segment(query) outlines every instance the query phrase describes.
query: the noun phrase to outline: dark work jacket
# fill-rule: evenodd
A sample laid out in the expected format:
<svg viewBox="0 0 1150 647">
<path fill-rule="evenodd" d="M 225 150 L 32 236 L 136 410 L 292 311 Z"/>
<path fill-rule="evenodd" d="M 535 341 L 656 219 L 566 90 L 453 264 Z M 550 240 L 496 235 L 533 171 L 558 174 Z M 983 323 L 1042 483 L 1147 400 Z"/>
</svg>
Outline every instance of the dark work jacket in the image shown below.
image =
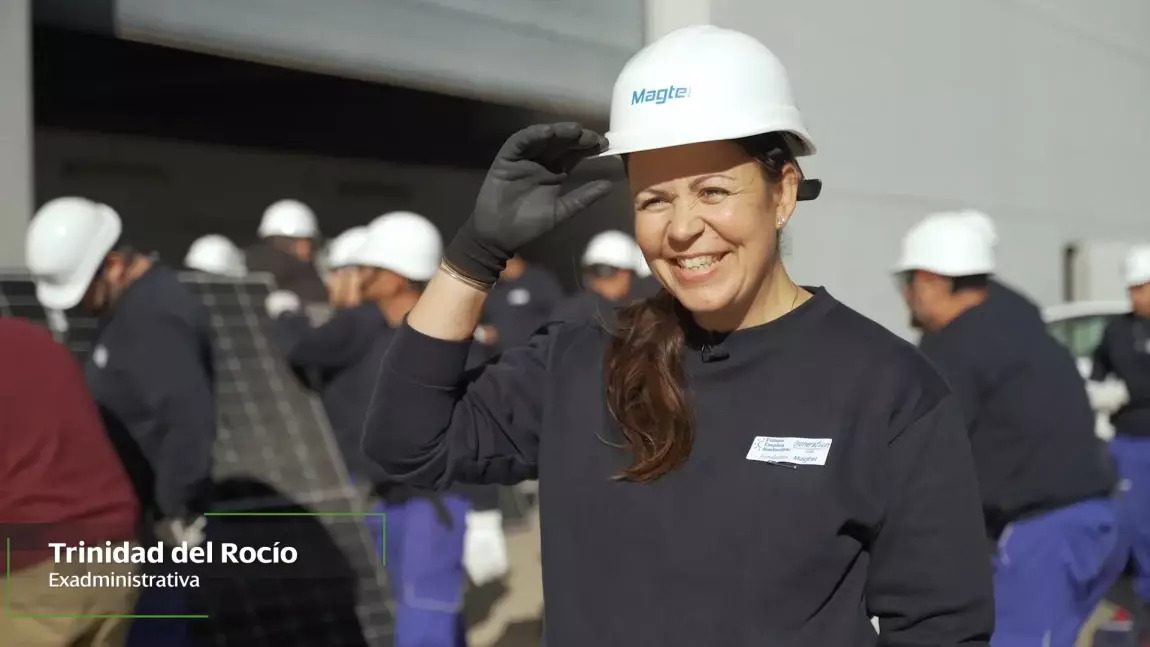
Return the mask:
<svg viewBox="0 0 1150 647">
<path fill-rule="evenodd" d="M 991 278 L 988 282 L 988 290 L 989 296 L 995 298 L 997 307 L 1012 313 L 1015 320 L 1022 321 L 1028 321 L 1032 324 L 1037 323 L 1045 328 L 1045 322 L 1040 308 L 1028 297 L 996 279 Z"/>
<path fill-rule="evenodd" d="M 993 293 L 982 303 L 967 310 L 941 330 L 923 336 L 920 347 L 947 380 L 959 399 L 972 443 L 987 526 L 992 537 L 997 537 L 1009 522 L 1110 493 L 1115 482 L 1095 432 L 1095 417 L 1074 357 L 1048 333 L 1042 321 L 1025 310 Z"/>
<path fill-rule="evenodd" d="M 208 312 L 199 299 L 178 281 L 176 273 L 164 265 L 155 264 L 129 287 L 102 321 L 98 339 L 84 367 L 87 382 L 102 412 L 105 424 L 132 480 L 145 511 L 165 518 L 181 518 L 207 510 L 212 462 L 212 449 L 216 436 L 215 372 Z"/>
<path fill-rule="evenodd" d="M 246 265 L 249 272 L 269 272 L 274 278 L 277 288 L 295 293 L 305 304 L 326 304 L 328 300 L 327 288 L 314 264 L 301 260 L 287 252 L 277 248 L 266 242 L 260 242 L 245 250 Z"/>
<path fill-rule="evenodd" d="M 628 303 L 652 297 L 656 295 L 663 287 L 659 280 L 652 275 L 644 277 L 637 277 L 633 278 L 631 291 L 627 298 Z"/>
<path fill-rule="evenodd" d="M 377 495 L 392 501 L 404 500 L 417 495 L 416 490 L 392 482 L 374 462 L 367 459 L 362 449 L 363 427 L 380 364 L 395 333 L 376 304 L 365 304 L 355 307 L 337 310 L 328 321 L 319 326 L 311 326 L 307 317 L 301 314 L 289 313 L 277 317 L 274 323 L 276 337 L 290 365 L 320 397 L 348 471 L 357 482 L 370 483 Z M 462 486 L 457 491 L 472 499 L 477 508 L 495 507 L 498 493 L 488 488 Z"/>
<path fill-rule="evenodd" d="M 1117 433 L 1127 435 L 1150 436 L 1150 320 L 1131 313 L 1111 318 L 1104 332 L 1102 340 L 1093 355 L 1093 380 L 1101 380 L 1112 373 L 1125 382 L 1129 395 L 1129 400 L 1125 405 L 1112 414 L 1111 421 Z"/>
<path fill-rule="evenodd" d="M 483 321 L 496 329 L 498 334 L 496 349 L 500 351 L 526 344 L 532 333 L 547 323 L 551 313 L 564 294 L 559 282 L 548 270 L 529 264 L 525 273 L 518 278 L 498 281 L 492 289 L 485 305 Z"/>
<path fill-rule="evenodd" d="M 987 646 L 993 624 L 991 573 L 970 447 L 956 401 L 939 375 L 913 347 L 822 291 L 776 321 L 725 335 L 690 334 L 683 369 L 697 427 L 689 460 L 654 482 L 640 483 L 614 478 L 631 460 L 604 400 L 604 355 L 611 333 L 593 322 L 558 323 L 478 371 L 464 372 L 469 343 L 434 339 L 404 326 L 386 356 L 365 431 L 365 450 L 394 477 L 422 487 L 445 487 L 456 481 L 504 483 L 539 477 L 548 647 L 696 647 L 703 644 L 730 647 L 872 647 L 876 645 Z M 700 337 L 709 337 L 713 352 L 703 355 Z M 869 627 L 872 614 L 880 619 L 881 635 Z"/>
<path fill-rule="evenodd" d="M 581 292 L 570 296 L 559 303 L 553 311 L 550 318 L 552 322 L 573 323 L 595 322 L 612 329 L 617 321 L 617 309 L 622 304 L 612 301 L 592 290 L 586 289 Z"/>
</svg>

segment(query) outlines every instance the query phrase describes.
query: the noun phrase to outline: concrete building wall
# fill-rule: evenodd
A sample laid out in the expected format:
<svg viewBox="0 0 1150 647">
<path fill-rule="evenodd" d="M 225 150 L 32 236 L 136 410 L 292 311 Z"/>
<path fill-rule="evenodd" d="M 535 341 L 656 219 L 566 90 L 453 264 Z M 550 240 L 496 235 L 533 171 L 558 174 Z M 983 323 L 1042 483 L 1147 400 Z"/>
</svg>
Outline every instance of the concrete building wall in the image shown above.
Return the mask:
<svg viewBox="0 0 1150 647">
<path fill-rule="evenodd" d="M 1047 304 L 1062 297 L 1064 247 L 1078 240 L 1150 238 L 1150 212 L 1145 203 L 1146 152 L 1150 144 L 1150 5 L 1142 0 L 932 0 L 874 0 L 870 2 L 710 0 L 710 22 L 750 32 L 769 46 L 787 65 L 802 111 L 821 150 L 805 169 L 826 182 L 822 199 L 801 205 L 791 228 L 789 266 L 798 281 L 826 286 L 839 298 L 901 334 L 907 334 L 906 314 L 889 276 L 903 233 L 918 218 L 931 211 L 966 206 L 985 209 L 999 223 L 1001 275 Z"/>
<path fill-rule="evenodd" d="M 30 0 L 4 0 L 0 5 L 0 267 L 19 267 L 23 265 L 24 232 L 32 210 L 31 115 L 32 102 L 30 82 L 31 67 L 30 52 Z"/>
<path fill-rule="evenodd" d="M 414 210 L 432 219 L 447 237 L 468 217 L 485 171 L 317 156 L 111 134 L 39 129 L 36 133 L 36 205 L 62 195 L 80 195 L 112 205 L 123 218 L 126 233 L 134 244 L 160 252 L 169 262 L 180 263 L 187 247 L 196 237 L 210 232 L 226 235 L 242 246 L 253 242 L 263 209 L 277 199 L 288 197 L 303 200 L 316 210 L 323 234 L 332 236 L 390 210 Z M 585 214 L 523 250 L 527 258 L 545 263 L 571 288 L 577 276 L 575 261 L 590 236 L 607 227 L 629 228 L 629 200 L 621 183 L 618 191 Z M 602 164 L 595 173 L 611 173 L 615 166 Z M 23 245 L 24 223 L 19 224 L 19 246 Z"/>
</svg>

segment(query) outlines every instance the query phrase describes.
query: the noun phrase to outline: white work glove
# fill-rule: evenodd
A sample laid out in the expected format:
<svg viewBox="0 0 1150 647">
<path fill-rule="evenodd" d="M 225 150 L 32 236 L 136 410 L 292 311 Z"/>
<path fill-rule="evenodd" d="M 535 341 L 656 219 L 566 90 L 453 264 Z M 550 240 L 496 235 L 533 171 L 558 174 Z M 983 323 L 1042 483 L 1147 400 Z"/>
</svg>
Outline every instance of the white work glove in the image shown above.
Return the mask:
<svg viewBox="0 0 1150 647">
<path fill-rule="evenodd" d="M 502 514 L 497 510 L 490 511 L 469 512 L 466 517 L 466 530 L 464 540 L 463 564 L 472 582 L 478 586 L 500 579 L 507 574 L 509 567 L 506 543 L 502 527 Z"/>
<path fill-rule="evenodd" d="M 1129 402 L 1129 394 L 1125 384 L 1122 380 L 1109 379 L 1104 381 L 1087 381 L 1086 387 L 1092 407 L 1097 411 L 1113 413 Z"/>
<path fill-rule="evenodd" d="M 277 290 L 268 295 L 265 301 L 265 307 L 269 316 L 273 319 L 287 312 L 296 312 L 300 310 L 301 306 L 300 299 L 295 293 L 284 290 Z"/>
<path fill-rule="evenodd" d="M 189 522 L 182 519 L 164 519 L 158 522 L 155 527 L 156 534 L 164 544 L 170 547 L 177 547 L 184 543 L 191 547 L 196 547 L 202 545 L 206 538 L 204 530 L 206 525 L 206 518 L 201 516 Z"/>
</svg>

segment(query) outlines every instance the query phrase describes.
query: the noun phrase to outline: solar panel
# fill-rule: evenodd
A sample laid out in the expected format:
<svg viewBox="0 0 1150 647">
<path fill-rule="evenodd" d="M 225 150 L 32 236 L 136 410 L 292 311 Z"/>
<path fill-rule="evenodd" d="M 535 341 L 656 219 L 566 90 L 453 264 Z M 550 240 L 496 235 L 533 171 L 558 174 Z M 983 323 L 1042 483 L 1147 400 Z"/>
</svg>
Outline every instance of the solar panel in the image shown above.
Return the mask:
<svg viewBox="0 0 1150 647">
<path fill-rule="evenodd" d="M 371 647 L 391 645 L 393 624 L 381 561 L 361 516 L 366 509 L 362 496 L 351 484 L 328 423 L 316 399 L 305 391 L 271 345 L 264 301 L 271 289 L 268 278 L 231 279 L 186 272 L 179 279 L 201 298 L 210 315 L 216 354 L 218 429 L 213 477 L 217 484 L 217 498 L 209 528 L 209 540 L 246 546 L 279 545 L 296 547 L 301 557 L 291 568 L 257 569 L 231 566 L 226 577 L 205 569 L 200 588 L 192 592 L 199 611 L 211 617 L 193 624 L 199 644 L 216 647 L 280 645 Z M 0 315 L 19 316 L 46 323 L 81 359 L 90 352 L 98 330 L 96 320 L 69 312 L 67 318 L 45 311 L 35 299 L 32 283 L 26 278 L 0 278 Z"/>
</svg>

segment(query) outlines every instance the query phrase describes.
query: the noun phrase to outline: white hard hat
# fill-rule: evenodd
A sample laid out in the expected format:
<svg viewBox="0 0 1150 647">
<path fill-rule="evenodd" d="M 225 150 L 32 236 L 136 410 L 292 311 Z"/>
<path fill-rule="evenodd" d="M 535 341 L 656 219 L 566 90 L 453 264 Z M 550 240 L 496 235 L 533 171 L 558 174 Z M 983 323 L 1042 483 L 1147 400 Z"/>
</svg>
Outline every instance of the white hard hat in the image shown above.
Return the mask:
<svg viewBox="0 0 1150 647">
<path fill-rule="evenodd" d="M 222 235 L 214 234 L 208 234 L 197 239 L 191 244 L 184 260 L 184 265 L 191 269 L 211 274 L 227 276 L 242 277 L 247 273 L 243 252 L 230 240 Z"/>
<path fill-rule="evenodd" d="M 368 226 L 356 226 L 345 231 L 331 241 L 327 256 L 327 264 L 330 269 L 337 269 L 351 265 L 351 259 L 354 253 L 363 245 L 367 238 Z"/>
<path fill-rule="evenodd" d="M 995 267 L 993 242 L 986 234 L 986 230 L 976 222 L 959 214 L 935 214 L 924 219 L 914 226 L 903 239 L 902 254 L 895 270 L 899 272 L 914 270 L 922 270 L 949 277 L 967 276 L 993 273 Z"/>
<path fill-rule="evenodd" d="M 1150 245 L 1144 244 L 1133 247 L 1126 256 L 1124 264 L 1124 277 L 1128 287 L 1136 287 L 1150 282 Z"/>
<path fill-rule="evenodd" d="M 990 216 L 983 212 L 975 210 L 964 210 L 957 213 L 958 217 L 965 219 L 973 226 L 979 230 L 987 239 L 992 247 L 998 245 L 998 236 L 996 226 Z"/>
<path fill-rule="evenodd" d="M 650 276 L 652 272 L 643 254 L 642 250 L 636 242 L 634 245 L 635 269 L 636 276 L 643 278 Z"/>
<path fill-rule="evenodd" d="M 258 235 L 262 238 L 274 236 L 280 236 L 296 238 L 315 238 L 319 232 L 315 213 L 306 205 L 296 200 L 286 199 L 275 202 L 266 209 L 259 224 Z"/>
<path fill-rule="evenodd" d="M 787 73 L 779 59 L 759 41 L 744 33 L 708 25 L 693 25 L 673 31 L 645 47 L 629 60 L 615 82 L 610 115 L 609 148 L 604 154 L 611 155 L 710 141 L 736 139 L 772 132 L 786 133 L 794 156 L 814 154 L 815 149 L 795 104 Z"/>
<path fill-rule="evenodd" d="M 617 268 L 638 271 L 638 266 L 642 258 L 635 241 L 632 237 L 620 231 L 608 230 L 596 235 L 589 241 L 581 260 L 583 266 L 604 265 Z"/>
<path fill-rule="evenodd" d="M 81 197 L 61 197 L 50 201 L 40 208 L 31 221 L 26 236 L 26 264 L 36 283 L 37 298 L 43 306 L 51 310 L 67 310 L 79 304 L 106 257 L 120 237 L 122 230 L 122 223 L 117 213 L 109 207 Z"/>
<path fill-rule="evenodd" d="M 438 229 L 426 217 L 410 212 L 392 212 L 376 218 L 369 224 L 364 242 L 350 257 L 351 264 L 390 270 L 413 281 L 429 281 L 437 270 L 442 257 L 442 240 Z"/>
</svg>

